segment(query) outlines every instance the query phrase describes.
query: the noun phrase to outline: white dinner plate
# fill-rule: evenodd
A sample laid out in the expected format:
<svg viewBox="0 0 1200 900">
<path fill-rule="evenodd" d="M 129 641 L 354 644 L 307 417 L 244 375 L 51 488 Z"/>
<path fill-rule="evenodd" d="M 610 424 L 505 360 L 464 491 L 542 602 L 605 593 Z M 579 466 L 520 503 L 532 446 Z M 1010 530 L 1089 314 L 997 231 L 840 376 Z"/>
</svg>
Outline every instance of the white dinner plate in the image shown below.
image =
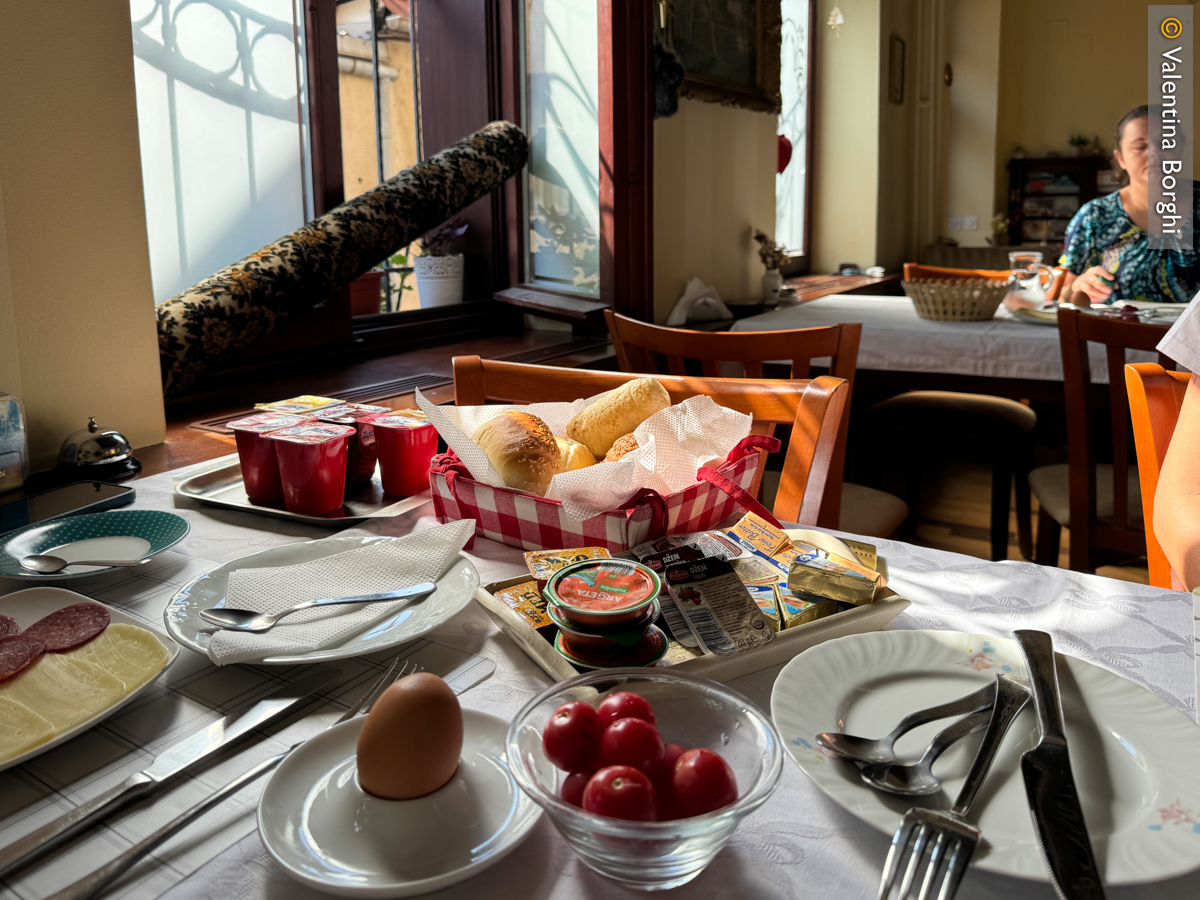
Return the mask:
<svg viewBox="0 0 1200 900">
<path fill-rule="evenodd" d="M 507 722 L 497 717 L 464 708 L 464 741 L 459 769 L 447 785 L 425 797 L 404 801 L 383 800 L 365 793 L 357 784 L 356 744 L 364 719 L 360 716 L 324 732 L 293 752 L 272 776 L 260 799 L 257 822 L 265 847 L 290 876 L 304 884 L 333 894 L 364 897 L 402 897 L 428 893 L 465 880 L 502 859 L 525 838 L 541 816 L 541 809 L 518 788 L 506 764 L 504 751 Z"/>
<path fill-rule="evenodd" d="M 350 658 L 391 648 L 418 638 L 447 621 L 469 604 L 480 581 L 472 562 L 459 555 L 437 582 L 437 590 L 424 599 L 408 604 L 392 616 L 337 644 L 305 653 L 264 658 L 260 664 L 291 665 L 313 663 Z M 207 656 L 212 625 L 199 617 L 202 610 L 225 602 L 230 574 L 239 569 L 295 565 L 395 538 L 374 536 L 370 537 L 336 537 L 275 547 L 221 565 L 191 581 L 176 593 L 163 611 L 168 632 L 176 641 Z"/>
<path fill-rule="evenodd" d="M 771 714 L 798 766 L 831 798 L 864 821 L 891 836 L 907 808 L 919 804 L 947 810 L 952 805 L 982 736 L 966 739 L 948 750 L 933 769 L 945 788 L 934 797 L 909 799 L 880 793 L 862 783 L 857 765 L 828 755 L 816 746 L 817 733 L 840 731 L 873 738 L 886 734 L 904 714 L 966 695 L 1005 671 L 1026 674 L 1023 656 L 1013 640 L 955 632 L 893 631 L 850 636 L 821 644 L 794 658 L 780 673 L 772 691 Z M 1141 883 L 1177 876 L 1200 865 L 1200 726 L 1150 691 L 1097 666 L 1059 654 L 1057 660 L 1072 767 L 1093 847 L 1107 886 Z M 971 863 L 991 872 L 1042 881 L 1049 880 L 1032 827 L 1018 756 L 1037 742 L 1038 733 L 1031 703 L 1020 715 L 1001 748 L 968 818 L 980 827 L 984 838 Z M 937 730 L 949 724 L 944 720 L 913 731 L 896 744 L 902 758 L 915 759 Z"/>
<path fill-rule="evenodd" d="M 20 764 L 68 740 L 102 721 L 149 689 L 175 660 L 179 652 L 178 646 L 163 633 L 115 608 L 107 606 L 78 593 L 66 589 L 49 586 L 37 586 L 0 596 L 0 614 L 15 619 L 22 631 L 50 613 L 67 606 L 85 602 L 105 606 L 110 616 L 110 624 L 121 623 L 136 626 L 152 633 L 163 643 L 169 654 L 168 660 L 161 670 L 144 684 L 93 717 L 17 757 L 0 763 L 0 771 Z"/>
</svg>

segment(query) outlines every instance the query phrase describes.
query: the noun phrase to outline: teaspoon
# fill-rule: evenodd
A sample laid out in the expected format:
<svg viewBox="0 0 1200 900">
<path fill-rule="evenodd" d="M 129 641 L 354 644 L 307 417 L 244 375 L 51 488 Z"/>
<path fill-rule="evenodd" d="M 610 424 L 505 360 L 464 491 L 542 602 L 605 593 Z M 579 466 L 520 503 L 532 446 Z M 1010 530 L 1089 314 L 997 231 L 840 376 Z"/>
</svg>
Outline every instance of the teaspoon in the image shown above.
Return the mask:
<svg viewBox="0 0 1200 900">
<path fill-rule="evenodd" d="M 133 560 L 68 560 L 52 555 L 31 555 L 19 559 L 22 567 L 41 574 L 53 574 L 71 566 L 124 567 L 135 567 L 149 562 L 152 557 L 148 556 Z"/>
<path fill-rule="evenodd" d="M 936 735 L 922 756 L 916 763 L 905 765 L 893 763 L 868 765 L 860 773 L 862 780 L 869 786 L 889 793 L 907 796 L 919 796 L 937 793 L 941 788 L 940 782 L 932 773 L 933 764 L 946 749 L 958 740 L 987 726 L 991 716 L 991 709 L 969 714 Z"/>
<path fill-rule="evenodd" d="M 257 633 L 269 630 L 282 618 L 295 612 L 316 607 L 335 605 L 399 600 L 422 597 L 436 591 L 436 584 L 427 582 L 399 590 L 375 594 L 307 601 L 276 614 L 269 614 L 246 610 L 215 607 L 202 610 L 199 615 L 207 621 L 224 629 Z"/>
</svg>

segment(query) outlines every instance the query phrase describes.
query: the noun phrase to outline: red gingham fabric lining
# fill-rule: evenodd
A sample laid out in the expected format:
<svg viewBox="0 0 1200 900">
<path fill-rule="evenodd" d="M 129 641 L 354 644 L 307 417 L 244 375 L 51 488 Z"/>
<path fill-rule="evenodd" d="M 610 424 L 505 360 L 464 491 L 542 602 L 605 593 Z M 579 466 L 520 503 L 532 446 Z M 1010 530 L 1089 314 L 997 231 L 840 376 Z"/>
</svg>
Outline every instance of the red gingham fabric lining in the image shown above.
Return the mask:
<svg viewBox="0 0 1200 900">
<path fill-rule="evenodd" d="M 580 520 L 566 514 L 560 501 L 546 499 L 508 488 L 495 487 L 475 481 L 452 450 L 432 460 L 430 482 L 435 512 L 439 520 L 475 519 L 477 535 L 526 550 L 589 546 L 599 546 L 616 553 L 663 535 L 707 530 L 747 506 L 770 519 L 770 515 L 747 493 L 763 457 L 756 449 L 778 450 L 778 439 L 754 434 L 740 441 L 718 469 L 703 469 L 696 483 L 664 497 L 651 490 L 642 490 L 621 508 Z"/>
</svg>

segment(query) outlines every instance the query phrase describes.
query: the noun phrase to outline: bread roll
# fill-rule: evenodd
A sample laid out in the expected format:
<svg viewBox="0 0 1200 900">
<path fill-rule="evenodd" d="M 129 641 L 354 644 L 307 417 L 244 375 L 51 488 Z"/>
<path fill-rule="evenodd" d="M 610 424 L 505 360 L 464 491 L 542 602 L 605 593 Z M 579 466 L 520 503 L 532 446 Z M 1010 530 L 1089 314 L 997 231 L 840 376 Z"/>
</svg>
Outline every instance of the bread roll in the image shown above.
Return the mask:
<svg viewBox="0 0 1200 900">
<path fill-rule="evenodd" d="M 605 457 L 605 461 L 615 461 L 620 459 L 628 453 L 639 448 L 639 444 L 634 434 L 630 433 L 622 436 L 615 441 Z"/>
<path fill-rule="evenodd" d="M 598 462 L 587 447 L 569 438 L 563 437 L 556 437 L 562 460 L 560 472 L 567 472 L 593 465 Z"/>
<path fill-rule="evenodd" d="M 500 414 L 481 425 L 471 437 L 484 451 L 507 486 L 543 496 L 553 475 L 561 470 L 561 455 L 558 444 L 550 430 L 541 419 L 531 414 L 517 411 L 509 411 Z"/>
<path fill-rule="evenodd" d="M 566 425 L 566 436 L 585 445 L 597 459 L 604 457 L 617 439 L 631 432 L 653 414 L 671 405 L 670 397 L 665 388 L 654 378 L 642 378 L 624 384 L 574 416 Z"/>
</svg>

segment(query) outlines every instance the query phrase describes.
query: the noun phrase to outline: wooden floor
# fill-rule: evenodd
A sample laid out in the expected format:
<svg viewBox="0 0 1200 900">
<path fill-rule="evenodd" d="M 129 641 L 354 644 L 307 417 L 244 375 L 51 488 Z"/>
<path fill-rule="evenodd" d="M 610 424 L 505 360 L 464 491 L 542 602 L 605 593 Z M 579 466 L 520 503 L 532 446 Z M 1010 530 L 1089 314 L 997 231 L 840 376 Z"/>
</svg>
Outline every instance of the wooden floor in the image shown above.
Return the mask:
<svg viewBox="0 0 1200 900">
<path fill-rule="evenodd" d="M 990 559 L 990 469 L 987 464 L 960 463 L 925 473 L 920 506 L 909 515 L 915 515 L 915 533 L 909 538 L 916 544 Z M 1097 574 L 1126 581 L 1148 583 L 1146 560 L 1142 559 L 1123 566 L 1105 566 L 1097 570 Z M 1015 513 L 1010 513 L 1008 559 L 1022 559 L 1017 544 Z M 1068 568 L 1069 530 L 1063 529 L 1058 566 Z M 1037 519 L 1037 501 L 1034 497 L 1033 519 L 1035 530 Z"/>
</svg>

